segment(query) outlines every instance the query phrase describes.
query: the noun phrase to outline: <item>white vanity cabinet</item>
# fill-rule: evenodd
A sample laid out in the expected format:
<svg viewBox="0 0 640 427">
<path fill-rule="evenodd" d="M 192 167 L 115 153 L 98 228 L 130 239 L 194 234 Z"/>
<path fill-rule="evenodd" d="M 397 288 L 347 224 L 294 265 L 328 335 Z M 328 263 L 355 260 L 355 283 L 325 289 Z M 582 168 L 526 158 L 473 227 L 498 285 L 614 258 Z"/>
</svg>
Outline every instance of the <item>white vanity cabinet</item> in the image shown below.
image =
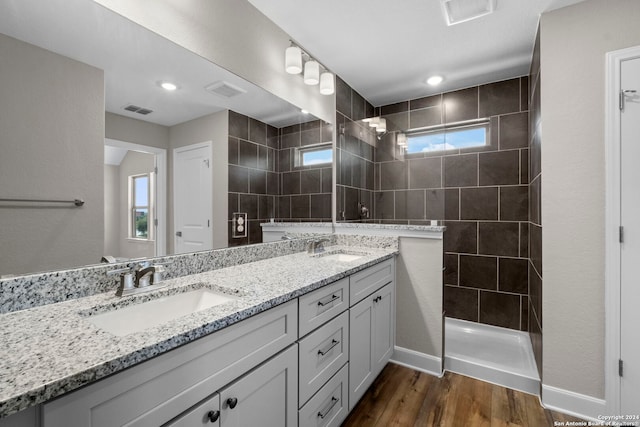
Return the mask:
<svg viewBox="0 0 640 427">
<path fill-rule="evenodd" d="M 395 277 L 393 260 L 389 260 L 356 274 L 351 277 L 352 282 L 351 295 L 354 296 L 354 281 L 358 286 L 355 292 L 361 300 L 350 308 L 350 335 L 349 368 L 349 411 L 353 408 L 389 360 L 394 350 L 395 334 Z M 370 294 L 364 296 L 360 289 L 372 290 Z M 375 287 L 369 284 L 375 282 Z"/>
<path fill-rule="evenodd" d="M 161 426 L 236 379 L 295 342 L 297 338 L 297 301 L 294 300 L 269 310 L 133 367 L 44 404 L 42 410 L 42 426 L 47 427 L 68 427 Z M 224 419 L 225 407 L 223 399 L 221 407 L 221 419 Z M 294 362 L 296 372 L 288 371 L 289 375 L 297 374 L 297 361 Z M 295 416 L 296 404 L 290 406 Z M 298 353 L 295 345 L 292 350 Z"/>
</svg>

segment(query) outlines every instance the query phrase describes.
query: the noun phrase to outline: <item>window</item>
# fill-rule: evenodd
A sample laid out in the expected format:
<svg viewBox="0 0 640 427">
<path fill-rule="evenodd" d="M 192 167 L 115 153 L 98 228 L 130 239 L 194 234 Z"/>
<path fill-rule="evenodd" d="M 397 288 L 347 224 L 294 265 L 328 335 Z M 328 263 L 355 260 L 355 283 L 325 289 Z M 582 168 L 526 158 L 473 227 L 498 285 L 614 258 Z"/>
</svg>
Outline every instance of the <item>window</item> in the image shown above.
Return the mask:
<svg viewBox="0 0 640 427">
<path fill-rule="evenodd" d="M 415 153 L 463 149 L 473 147 L 479 147 L 487 145 L 489 129 L 489 123 L 483 123 L 485 124 L 436 130 L 411 134 L 407 134 L 407 153 Z"/>
<path fill-rule="evenodd" d="M 141 175 L 129 176 L 129 202 L 131 215 L 129 221 L 129 238 L 152 240 L 151 224 L 153 219 L 152 217 L 153 209 L 152 205 L 151 178 L 151 174 L 145 174 Z"/>
<path fill-rule="evenodd" d="M 295 167 L 302 167 L 311 166 L 332 164 L 333 160 L 333 150 L 331 144 L 324 143 L 322 144 L 296 149 L 295 162 Z"/>
</svg>

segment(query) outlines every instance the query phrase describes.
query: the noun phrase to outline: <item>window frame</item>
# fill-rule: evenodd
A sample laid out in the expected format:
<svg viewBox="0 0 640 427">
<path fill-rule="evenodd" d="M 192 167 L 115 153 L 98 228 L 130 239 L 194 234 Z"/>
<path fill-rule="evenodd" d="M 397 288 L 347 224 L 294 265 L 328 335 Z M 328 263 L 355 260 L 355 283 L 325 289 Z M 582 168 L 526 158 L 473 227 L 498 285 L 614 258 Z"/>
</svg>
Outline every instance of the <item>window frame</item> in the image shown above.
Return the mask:
<svg viewBox="0 0 640 427">
<path fill-rule="evenodd" d="M 294 168 L 322 168 L 327 167 L 332 165 L 334 160 L 335 155 L 332 142 L 322 142 L 324 143 L 315 144 L 302 147 L 296 147 L 294 150 Z M 327 162 L 318 163 L 310 164 L 304 164 L 304 155 L 308 153 L 317 152 L 321 151 L 330 151 L 331 155 L 331 160 Z"/>
<path fill-rule="evenodd" d="M 473 151 L 481 150 L 491 145 L 491 123 L 490 119 L 479 119 L 477 120 L 453 123 L 443 125 L 439 125 L 427 128 L 413 130 L 405 132 L 407 139 L 407 145 L 404 151 L 407 156 L 427 155 L 458 152 Z M 448 149 L 447 148 L 436 150 L 409 152 L 409 144 L 412 137 L 418 137 L 431 134 L 445 134 L 448 132 L 453 132 L 465 130 L 480 129 L 482 128 L 485 130 L 485 137 L 484 144 L 465 147 L 456 147 Z"/>
<path fill-rule="evenodd" d="M 128 179 L 128 227 L 127 238 L 131 240 L 144 241 L 154 241 L 155 237 L 155 227 L 153 226 L 155 222 L 155 200 L 153 191 L 154 185 L 154 172 L 130 175 Z M 148 205 L 136 205 L 136 179 L 147 177 L 147 199 Z M 136 231 L 136 219 L 135 217 L 136 211 L 142 209 L 147 209 L 147 237 L 138 236 Z"/>
</svg>

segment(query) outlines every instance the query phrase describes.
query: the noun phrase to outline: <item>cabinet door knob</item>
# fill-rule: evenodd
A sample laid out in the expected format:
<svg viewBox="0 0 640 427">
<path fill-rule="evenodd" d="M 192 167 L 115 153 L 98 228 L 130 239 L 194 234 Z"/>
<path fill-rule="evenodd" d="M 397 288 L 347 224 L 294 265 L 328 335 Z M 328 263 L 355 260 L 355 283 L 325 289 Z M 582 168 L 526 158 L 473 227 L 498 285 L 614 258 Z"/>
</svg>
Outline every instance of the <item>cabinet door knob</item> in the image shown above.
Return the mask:
<svg viewBox="0 0 640 427">
<path fill-rule="evenodd" d="M 227 404 L 230 409 L 234 409 L 236 406 L 238 402 L 238 399 L 236 398 L 228 398 L 226 402 Z"/>
<path fill-rule="evenodd" d="M 213 423 L 217 421 L 218 420 L 220 415 L 220 411 L 216 410 L 217 411 L 209 411 L 207 414 L 208 420 Z"/>
</svg>

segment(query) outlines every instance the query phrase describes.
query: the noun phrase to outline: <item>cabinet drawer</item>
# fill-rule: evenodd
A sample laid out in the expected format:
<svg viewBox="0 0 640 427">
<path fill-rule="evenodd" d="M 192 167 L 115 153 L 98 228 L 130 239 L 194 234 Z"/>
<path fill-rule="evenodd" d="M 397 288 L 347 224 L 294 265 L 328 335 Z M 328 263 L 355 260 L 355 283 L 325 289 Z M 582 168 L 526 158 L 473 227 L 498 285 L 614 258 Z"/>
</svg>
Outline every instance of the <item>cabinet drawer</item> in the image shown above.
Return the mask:
<svg viewBox="0 0 640 427">
<path fill-rule="evenodd" d="M 352 275 L 350 278 L 350 305 L 353 306 L 367 296 L 388 283 L 394 280 L 395 274 L 394 263 L 394 259 L 389 259 Z"/>
<path fill-rule="evenodd" d="M 307 402 L 299 412 L 299 427 L 338 427 L 346 417 L 348 413 L 348 363 L 347 363 Z"/>
<path fill-rule="evenodd" d="M 348 361 L 349 336 L 348 323 L 348 311 L 339 316 L 310 334 L 299 342 L 299 408 L 329 379 Z"/>
<path fill-rule="evenodd" d="M 57 399 L 43 405 L 43 427 L 110 427 L 115 425 L 140 426 L 161 425 L 171 420 L 218 389 L 227 384 L 294 342 L 297 336 L 297 301 L 291 301 L 197 340 Z"/>
<path fill-rule="evenodd" d="M 334 283 L 307 294 L 299 298 L 299 336 L 302 337 L 344 311 L 349 307 L 349 278 L 344 278 Z"/>
<path fill-rule="evenodd" d="M 214 427 L 220 427 L 220 397 L 218 392 L 211 397 L 196 406 L 178 418 L 170 422 L 162 427 L 195 427 L 199 426 Z"/>
</svg>

